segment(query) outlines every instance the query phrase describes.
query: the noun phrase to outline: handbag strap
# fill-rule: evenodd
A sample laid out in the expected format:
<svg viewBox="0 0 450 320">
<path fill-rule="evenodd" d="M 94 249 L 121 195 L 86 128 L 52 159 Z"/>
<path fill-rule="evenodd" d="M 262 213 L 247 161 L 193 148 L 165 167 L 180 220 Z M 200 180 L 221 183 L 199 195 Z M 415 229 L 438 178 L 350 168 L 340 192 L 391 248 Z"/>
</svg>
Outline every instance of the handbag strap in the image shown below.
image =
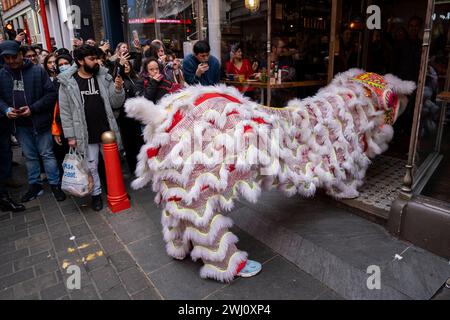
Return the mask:
<svg viewBox="0 0 450 320">
<path fill-rule="evenodd" d="M 70 147 L 69 150 L 69 154 L 73 155 L 77 156 L 76 157 L 79 161 L 83 161 L 84 159 L 83 153 L 82 155 L 76 148 Z"/>
</svg>

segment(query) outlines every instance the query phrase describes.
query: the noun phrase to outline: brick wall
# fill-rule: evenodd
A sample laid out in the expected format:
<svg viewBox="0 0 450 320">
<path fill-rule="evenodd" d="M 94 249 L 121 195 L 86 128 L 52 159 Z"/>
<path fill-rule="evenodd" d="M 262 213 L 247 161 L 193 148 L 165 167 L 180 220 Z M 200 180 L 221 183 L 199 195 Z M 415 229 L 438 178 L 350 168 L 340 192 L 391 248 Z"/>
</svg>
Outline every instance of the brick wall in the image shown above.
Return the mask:
<svg viewBox="0 0 450 320">
<path fill-rule="evenodd" d="M 2 7 L 4 12 L 5 12 L 11 9 L 18 4 L 24 1 L 25 0 L 2 0 Z"/>
<path fill-rule="evenodd" d="M 104 29 L 102 16 L 101 7 L 101 1 L 97 0 L 91 0 L 90 3 L 91 3 L 91 7 L 94 32 L 95 37 L 95 41 L 96 41 L 98 45 L 99 43 L 103 38 L 104 40 Z"/>
</svg>

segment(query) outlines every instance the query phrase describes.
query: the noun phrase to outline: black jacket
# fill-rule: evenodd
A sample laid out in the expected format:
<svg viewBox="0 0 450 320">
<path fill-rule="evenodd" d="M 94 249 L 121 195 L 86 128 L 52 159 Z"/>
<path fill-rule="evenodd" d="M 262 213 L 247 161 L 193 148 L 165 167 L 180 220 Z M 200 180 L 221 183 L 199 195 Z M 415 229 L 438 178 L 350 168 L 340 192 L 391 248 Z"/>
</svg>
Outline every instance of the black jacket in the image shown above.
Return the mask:
<svg viewBox="0 0 450 320">
<path fill-rule="evenodd" d="M 24 59 L 24 64 L 21 70 L 24 83 L 25 93 L 26 100 L 31 111 L 31 118 L 34 128 L 40 132 L 50 129 L 53 119 L 53 112 L 57 97 L 57 93 L 52 82 L 47 73 L 41 66 L 32 64 L 28 59 Z M 0 111 L 4 116 L 8 108 L 14 106 L 13 97 L 14 77 L 11 69 L 6 65 L 0 71 Z"/>
<path fill-rule="evenodd" d="M 142 96 L 156 104 L 163 97 L 171 91 L 172 83 L 164 77 L 161 81 L 157 81 L 150 77 L 146 77 L 142 80 L 138 81 L 136 87 L 138 96 Z"/>
</svg>

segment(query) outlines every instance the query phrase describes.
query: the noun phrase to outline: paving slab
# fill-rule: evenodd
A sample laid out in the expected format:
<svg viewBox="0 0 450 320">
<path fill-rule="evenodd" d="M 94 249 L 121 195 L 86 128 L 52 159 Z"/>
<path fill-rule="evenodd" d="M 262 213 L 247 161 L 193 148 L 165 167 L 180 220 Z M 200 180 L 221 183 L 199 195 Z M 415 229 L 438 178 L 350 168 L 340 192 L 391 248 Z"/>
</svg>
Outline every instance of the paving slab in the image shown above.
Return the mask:
<svg viewBox="0 0 450 320">
<path fill-rule="evenodd" d="M 242 200 L 244 206 L 230 213 L 236 225 L 314 277 L 346 299 L 430 299 L 450 276 L 450 266 L 448 261 L 393 237 L 381 226 L 346 211 L 325 201 L 320 201 L 320 197 L 316 199 L 287 198 L 276 192 L 265 192 L 261 197 L 261 201 L 255 205 Z M 381 269 L 382 290 L 371 290 L 366 286 L 369 275 L 367 271 L 370 266 L 377 266 Z M 399 264 L 395 257 L 404 252 L 411 254 L 410 260 L 405 259 Z M 421 267 L 432 271 L 425 274 Z"/>
</svg>

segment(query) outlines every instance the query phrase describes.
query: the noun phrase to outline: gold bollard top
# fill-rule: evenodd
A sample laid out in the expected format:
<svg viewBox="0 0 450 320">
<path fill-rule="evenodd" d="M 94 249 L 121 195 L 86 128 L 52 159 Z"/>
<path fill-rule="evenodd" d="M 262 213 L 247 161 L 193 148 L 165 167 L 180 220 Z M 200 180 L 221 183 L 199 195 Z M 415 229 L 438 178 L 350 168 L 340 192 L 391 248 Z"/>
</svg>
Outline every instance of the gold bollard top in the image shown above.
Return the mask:
<svg viewBox="0 0 450 320">
<path fill-rule="evenodd" d="M 102 134 L 101 139 L 104 144 L 110 144 L 115 142 L 116 141 L 116 137 L 113 131 L 107 131 Z"/>
</svg>

